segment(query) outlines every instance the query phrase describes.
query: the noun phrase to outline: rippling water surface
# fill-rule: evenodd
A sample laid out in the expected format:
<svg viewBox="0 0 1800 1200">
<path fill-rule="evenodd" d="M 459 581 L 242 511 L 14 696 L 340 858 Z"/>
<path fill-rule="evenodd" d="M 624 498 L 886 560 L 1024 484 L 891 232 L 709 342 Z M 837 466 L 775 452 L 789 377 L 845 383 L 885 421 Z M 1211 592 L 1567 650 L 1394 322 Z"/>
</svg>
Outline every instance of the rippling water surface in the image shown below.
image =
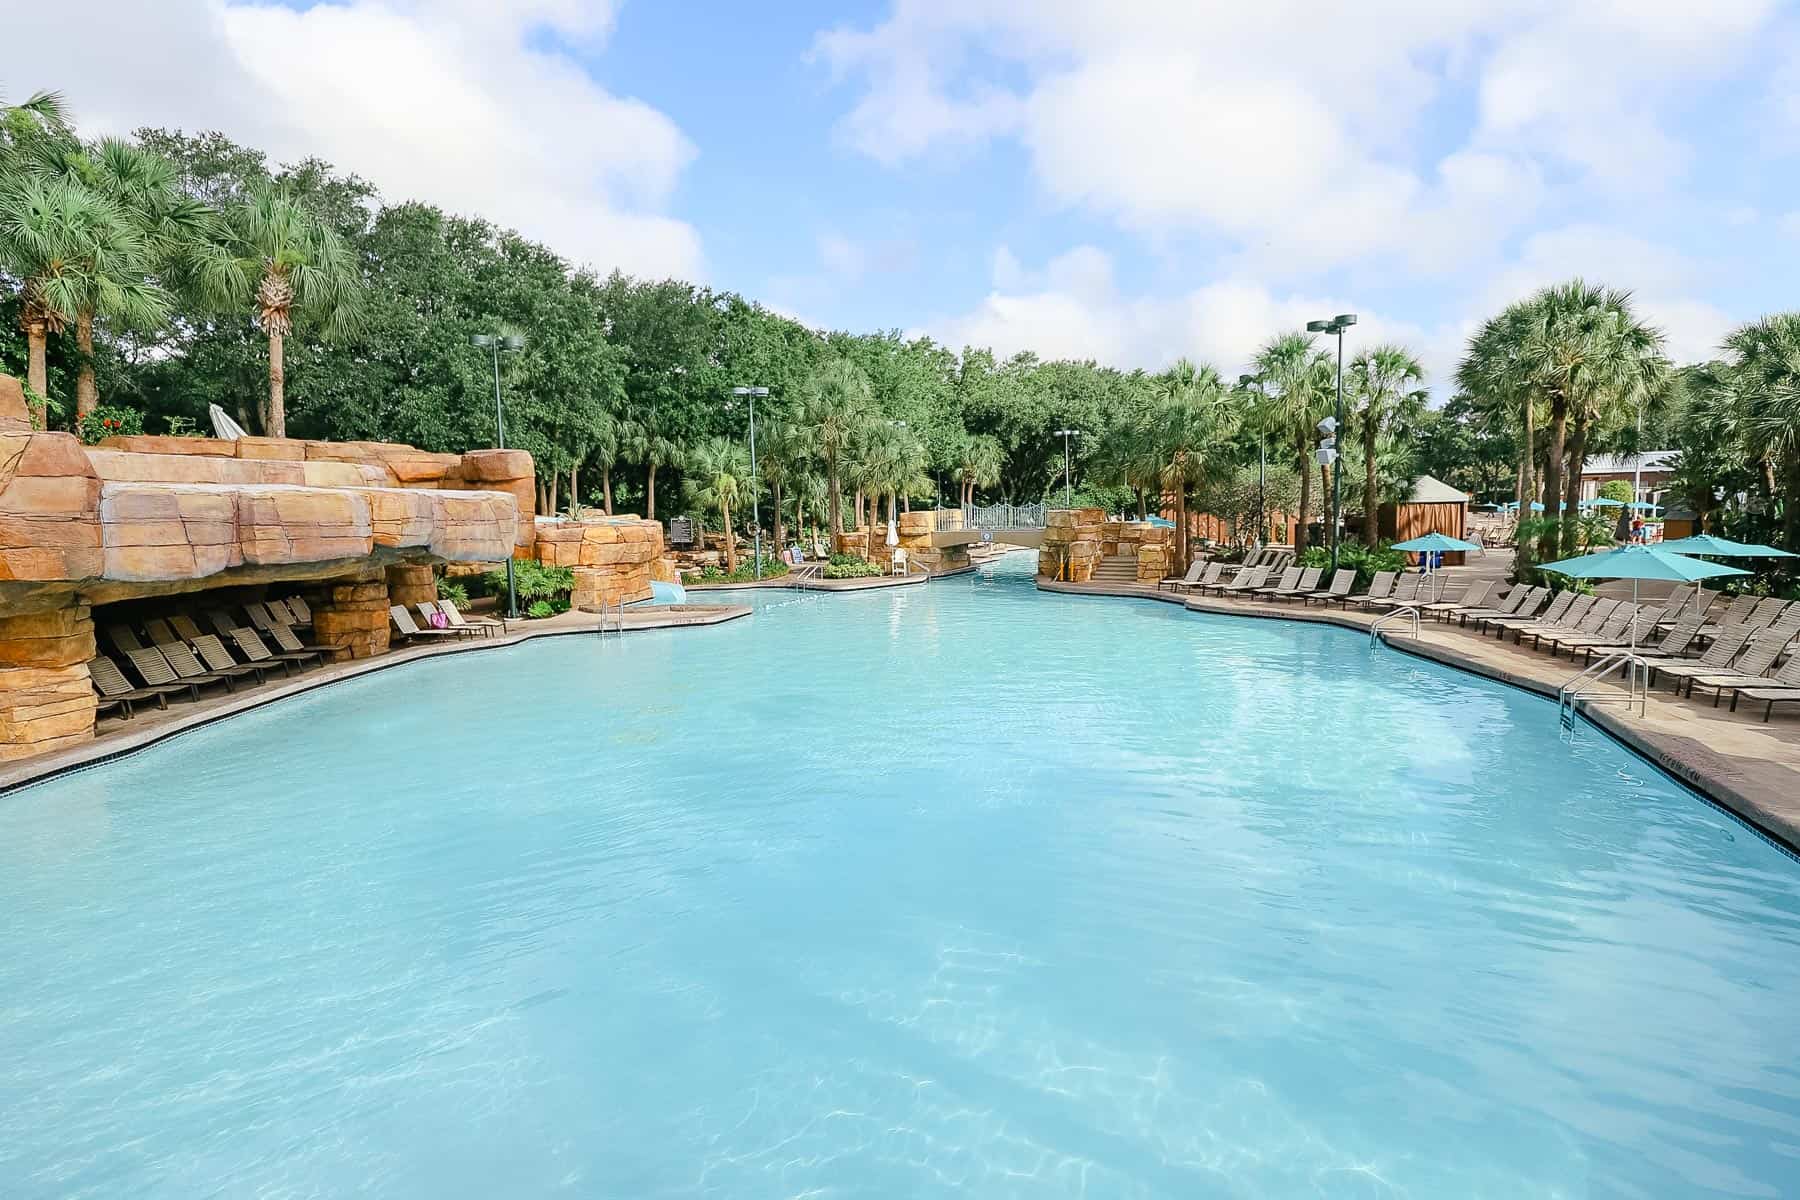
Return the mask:
<svg viewBox="0 0 1800 1200">
<path fill-rule="evenodd" d="M 998 581 L 806 600 L 758 594 L 756 616 L 715 629 L 557 640 L 386 672 L 231 720 L 126 760 L 0 799 L 0 1196 L 1208 1197 L 1771 1197 L 1800 1195 L 1800 866 L 1591 730 L 1565 745 L 1547 702 L 1367 645 L 1344 631 L 1188 614 L 1172 607 L 1035 594 L 1016 555 Z"/>
</svg>

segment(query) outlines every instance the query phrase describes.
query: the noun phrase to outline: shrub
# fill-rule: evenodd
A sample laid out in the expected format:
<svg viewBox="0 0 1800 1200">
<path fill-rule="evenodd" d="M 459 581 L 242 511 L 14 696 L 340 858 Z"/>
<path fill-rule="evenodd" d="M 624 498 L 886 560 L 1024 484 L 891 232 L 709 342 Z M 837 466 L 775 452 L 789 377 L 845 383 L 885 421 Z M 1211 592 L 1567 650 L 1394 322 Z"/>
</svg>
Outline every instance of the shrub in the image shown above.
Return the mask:
<svg viewBox="0 0 1800 1200">
<path fill-rule="evenodd" d="M 1360 543 L 1339 543 L 1339 568 L 1355 568 L 1357 575 L 1353 590 L 1365 590 L 1379 571 L 1403 571 L 1408 567 L 1407 553 L 1392 549 L 1391 543 L 1384 543 L 1372 549 Z M 1299 556 L 1299 566 L 1329 568 L 1331 557 L 1329 547 L 1311 546 Z"/>
<path fill-rule="evenodd" d="M 519 560 L 514 563 L 515 592 L 520 603 L 528 605 L 537 600 L 553 601 L 560 600 L 566 603 L 573 588 L 574 578 L 572 569 L 564 567 L 549 567 L 532 560 Z M 504 567 L 483 575 L 483 584 L 488 594 L 505 596 L 507 585 Z"/>
<path fill-rule="evenodd" d="M 530 619 L 544 619 L 557 615 L 557 609 L 547 600 L 540 599 L 532 603 L 524 611 L 524 615 Z"/>
<path fill-rule="evenodd" d="M 1624 480 L 1611 480 L 1599 487 L 1598 495 L 1602 498 L 1612 499 L 1628 504 L 1636 499 L 1632 484 Z"/>
<path fill-rule="evenodd" d="M 467 589 L 461 582 L 445 578 L 439 578 L 437 582 L 437 593 L 440 598 L 449 600 L 459 606 L 466 605 L 469 601 L 469 595 Z"/>
<path fill-rule="evenodd" d="M 866 563 L 868 561 L 861 556 L 847 553 L 834 552 L 829 556 L 828 566 L 848 567 Z"/>
<path fill-rule="evenodd" d="M 77 426 L 78 435 L 84 444 L 93 445 L 108 437 L 143 434 L 144 429 L 143 414 L 137 410 L 120 406 L 102 405 L 79 419 Z"/>
<path fill-rule="evenodd" d="M 884 568 L 876 564 L 854 556 L 834 556 L 823 570 L 823 576 L 828 579 L 847 579 L 879 576 L 885 573 Z M 839 562 L 839 557 L 845 558 L 849 561 Z"/>
<path fill-rule="evenodd" d="M 755 561 L 741 562 L 736 572 L 728 572 L 718 566 L 711 566 L 703 569 L 698 578 L 702 583 L 735 583 L 754 582 L 758 577 Z M 788 563 L 766 557 L 762 559 L 761 579 L 779 578 L 789 572 Z"/>
</svg>

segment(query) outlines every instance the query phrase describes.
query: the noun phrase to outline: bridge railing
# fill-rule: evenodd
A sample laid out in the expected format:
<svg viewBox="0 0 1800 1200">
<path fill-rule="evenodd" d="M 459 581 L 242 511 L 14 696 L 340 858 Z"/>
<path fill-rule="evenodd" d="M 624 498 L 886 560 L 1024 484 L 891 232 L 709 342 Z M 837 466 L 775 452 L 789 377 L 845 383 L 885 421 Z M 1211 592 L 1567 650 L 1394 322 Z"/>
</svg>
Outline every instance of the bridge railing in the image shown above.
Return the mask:
<svg viewBox="0 0 1800 1200">
<path fill-rule="evenodd" d="M 1046 504 L 1040 503 L 1019 505 L 997 504 L 983 506 L 963 505 L 963 520 L 965 529 L 980 531 L 995 531 L 1045 528 Z"/>
</svg>

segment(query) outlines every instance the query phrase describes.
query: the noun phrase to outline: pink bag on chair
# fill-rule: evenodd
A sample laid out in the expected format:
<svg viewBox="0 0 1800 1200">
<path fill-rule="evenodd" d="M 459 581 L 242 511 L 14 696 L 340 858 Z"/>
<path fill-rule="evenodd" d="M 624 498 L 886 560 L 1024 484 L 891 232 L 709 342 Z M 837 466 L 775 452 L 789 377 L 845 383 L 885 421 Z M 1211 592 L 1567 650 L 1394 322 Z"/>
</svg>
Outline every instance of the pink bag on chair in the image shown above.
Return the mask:
<svg viewBox="0 0 1800 1200">
<path fill-rule="evenodd" d="M 430 613 L 429 620 L 430 626 L 436 629 L 447 629 L 450 625 L 447 617 L 443 612 L 434 610 Z"/>
</svg>

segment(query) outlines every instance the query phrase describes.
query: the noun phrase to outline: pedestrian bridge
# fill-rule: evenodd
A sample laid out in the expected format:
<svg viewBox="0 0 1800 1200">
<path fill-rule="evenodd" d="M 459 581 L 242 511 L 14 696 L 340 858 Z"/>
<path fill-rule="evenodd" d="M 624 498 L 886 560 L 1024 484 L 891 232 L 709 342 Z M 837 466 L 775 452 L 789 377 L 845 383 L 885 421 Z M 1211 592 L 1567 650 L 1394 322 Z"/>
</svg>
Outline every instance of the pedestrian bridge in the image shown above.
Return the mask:
<svg viewBox="0 0 1800 1200">
<path fill-rule="evenodd" d="M 1041 546 L 1046 520 L 1046 504 L 1039 503 L 1022 505 L 998 504 L 984 506 L 964 505 L 960 511 L 960 521 L 951 520 L 958 528 L 942 528 L 947 523 L 940 519 L 930 536 L 933 547 L 963 546 L 980 543 L 998 543 L 1034 548 Z M 953 515 L 958 510 L 947 510 Z"/>
</svg>

